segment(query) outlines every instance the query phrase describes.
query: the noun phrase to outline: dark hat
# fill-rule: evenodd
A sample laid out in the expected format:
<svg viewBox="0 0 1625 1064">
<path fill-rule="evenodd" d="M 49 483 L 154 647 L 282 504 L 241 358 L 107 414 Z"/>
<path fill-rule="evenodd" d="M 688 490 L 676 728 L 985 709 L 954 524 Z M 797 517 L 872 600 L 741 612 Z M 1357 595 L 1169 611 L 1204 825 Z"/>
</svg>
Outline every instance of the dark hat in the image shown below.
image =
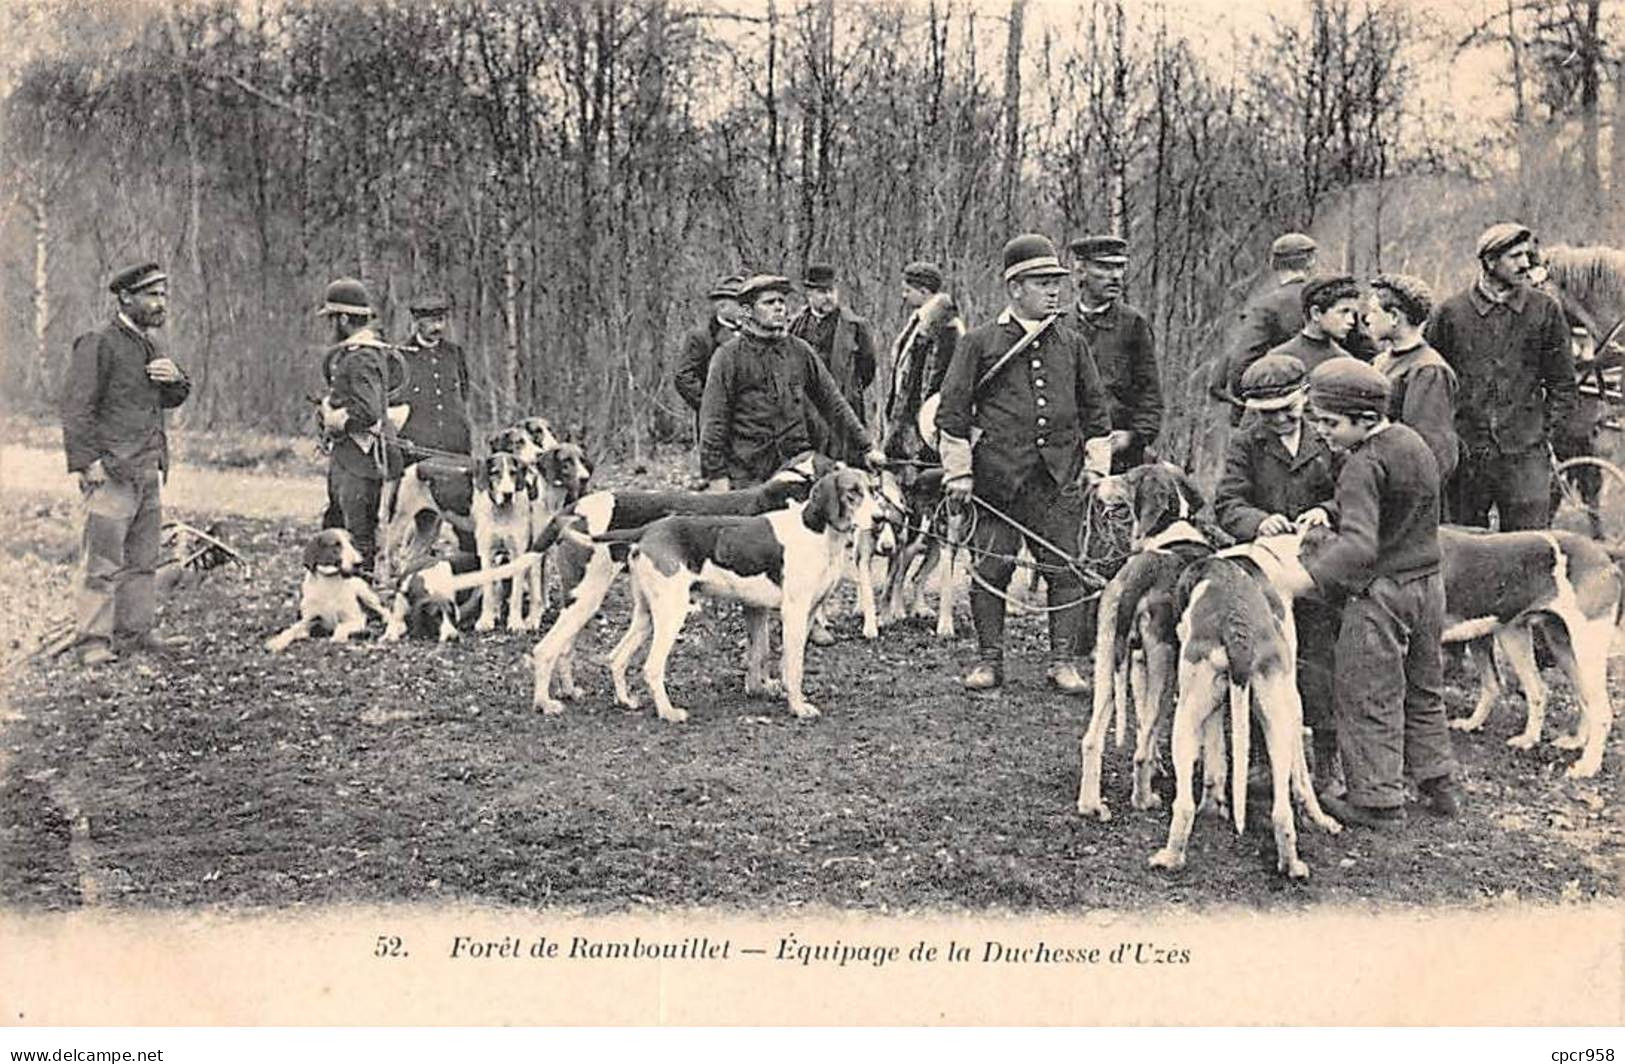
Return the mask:
<svg viewBox="0 0 1625 1064">
<path fill-rule="evenodd" d="M 944 282 L 943 271 L 934 263 L 922 260 L 913 262 L 903 268 L 903 278 L 905 282 L 917 288 L 934 293 L 942 289 Z"/>
<path fill-rule="evenodd" d="M 1317 407 L 1333 413 L 1354 414 L 1365 412 L 1386 413 L 1392 388 L 1387 377 L 1369 364 L 1350 356 L 1340 356 L 1328 360 L 1317 367 L 1309 376 L 1309 394 L 1312 403 Z"/>
<path fill-rule="evenodd" d="M 1126 265 L 1128 261 L 1128 245 L 1126 240 L 1120 237 L 1107 235 L 1087 235 L 1073 239 L 1070 244 L 1070 250 L 1079 261 L 1095 261 L 1110 265 Z"/>
<path fill-rule="evenodd" d="M 330 283 L 325 290 L 323 304 L 318 312 L 318 316 L 326 316 L 343 314 L 370 317 L 374 314 L 371 304 L 370 294 L 362 282 L 353 278 L 341 278 Z"/>
<path fill-rule="evenodd" d="M 748 305 L 753 303 L 760 295 L 772 292 L 788 293 L 792 286 L 789 278 L 779 275 L 760 274 L 751 277 L 742 284 L 738 292 L 738 300 Z"/>
<path fill-rule="evenodd" d="M 439 292 L 431 292 L 417 296 L 408 305 L 408 309 L 411 314 L 423 316 L 445 314 L 453 308 L 454 302 L 449 295 Z"/>
<path fill-rule="evenodd" d="M 1270 253 L 1273 258 L 1296 256 L 1312 253 L 1318 251 L 1318 245 L 1314 239 L 1306 234 L 1298 232 L 1288 232 L 1278 237 L 1272 242 Z"/>
<path fill-rule="evenodd" d="M 1501 222 L 1490 226 L 1478 238 L 1476 255 L 1481 259 L 1498 255 L 1519 243 L 1531 240 L 1533 235 L 1529 228 L 1520 224 L 1511 222 Z"/>
<path fill-rule="evenodd" d="M 814 264 L 807 267 L 803 282 L 803 287 L 811 289 L 826 289 L 833 288 L 836 283 L 836 272 L 833 266 L 826 264 Z"/>
<path fill-rule="evenodd" d="M 116 294 L 141 290 L 167 280 L 168 276 L 157 263 L 150 262 L 126 268 L 114 275 L 109 284 L 109 291 Z"/>
<path fill-rule="evenodd" d="M 1248 409 L 1273 410 L 1290 406 L 1305 391 L 1308 375 L 1303 363 L 1296 357 L 1284 354 L 1267 354 L 1254 362 L 1245 370 L 1240 379 L 1238 390 Z"/>
<path fill-rule="evenodd" d="M 720 277 L 713 285 L 708 295 L 708 299 L 737 299 L 740 295 L 740 290 L 745 281 L 744 274 L 731 274 Z"/>
<path fill-rule="evenodd" d="M 1040 234 L 1023 234 L 1008 241 L 1003 250 L 1003 278 L 1007 281 L 1023 277 L 1038 277 L 1065 276 L 1070 272 L 1060 264 L 1054 245 L 1048 238 Z"/>
</svg>

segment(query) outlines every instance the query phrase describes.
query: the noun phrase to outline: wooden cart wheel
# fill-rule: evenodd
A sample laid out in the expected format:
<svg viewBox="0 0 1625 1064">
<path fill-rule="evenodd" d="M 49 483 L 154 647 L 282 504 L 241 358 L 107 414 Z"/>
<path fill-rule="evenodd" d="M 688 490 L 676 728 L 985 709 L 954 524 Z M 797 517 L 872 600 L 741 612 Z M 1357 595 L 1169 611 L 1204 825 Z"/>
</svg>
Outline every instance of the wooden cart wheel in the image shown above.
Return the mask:
<svg viewBox="0 0 1625 1064">
<path fill-rule="evenodd" d="M 1617 548 L 1625 548 L 1625 472 L 1613 462 L 1596 456 L 1579 456 L 1559 462 L 1555 468 L 1554 487 L 1555 504 L 1552 527 L 1583 534 Z"/>
</svg>

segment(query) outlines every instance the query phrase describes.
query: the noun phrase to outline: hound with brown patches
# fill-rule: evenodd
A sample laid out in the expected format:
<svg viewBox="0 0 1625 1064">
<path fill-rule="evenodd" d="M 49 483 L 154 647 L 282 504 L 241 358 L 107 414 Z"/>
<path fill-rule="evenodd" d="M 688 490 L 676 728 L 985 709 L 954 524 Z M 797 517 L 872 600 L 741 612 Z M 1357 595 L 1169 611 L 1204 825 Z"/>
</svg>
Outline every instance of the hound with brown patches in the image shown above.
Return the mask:
<svg viewBox="0 0 1625 1064">
<path fill-rule="evenodd" d="M 518 458 L 512 453 L 494 452 L 480 462 L 475 471 L 475 490 L 472 508 L 476 547 L 482 570 L 493 571 L 501 564 L 516 559 L 529 549 L 531 534 L 529 499 L 524 490 L 523 472 Z M 510 583 L 507 611 L 507 626 L 510 631 L 524 630 L 528 625 L 523 606 L 526 586 L 529 585 L 533 600 L 541 597 L 537 569 L 531 566 L 524 579 L 515 578 Z M 497 618 L 498 577 L 488 575 L 476 631 L 494 630 Z"/>
<path fill-rule="evenodd" d="M 303 557 L 304 576 L 301 583 L 300 620 L 266 641 L 265 646 L 270 653 L 280 653 L 296 641 L 310 637 L 320 628 L 331 630 L 331 641 L 341 643 L 366 628 L 366 609 L 385 619 L 387 615 L 382 604 L 365 579 L 357 574 L 362 558 L 348 531 L 340 528 L 322 530 L 307 543 Z"/>
<path fill-rule="evenodd" d="M 755 517 L 678 516 L 664 518 L 640 530 L 609 535 L 610 542 L 629 543 L 634 609 L 631 625 L 610 658 L 618 702 L 632 709 L 639 704 L 626 685 L 626 669 L 645 641 L 652 640 L 643 672 L 662 720 L 685 722 L 688 713 L 672 705 L 663 682 L 667 660 L 685 621 L 692 590 L 745 603 L 750 638 L 746 664 L 746 692 L 776 694 L 780 689 L 767 672 L 769 610 L 779 611 L 782 627 L 782 688 L 793 714 L 801 718 L 817 717 L 820 711 L 803 696 L 803 662 L 813 612 L 841 579 L 854 534 L 874 524 L 875 504 L 864 473 L 844 469 L 819 479 L 806 504 Z"/>
<path fill-rule="evenodd" d="M 1133 516 L 1131 541 L 1136 551 L 1108 583 L 1099 602 L 1093 660 L 1092 715 L 1080 744 L 1081 764 L 1078 811 L 1107 821 L 1111 813 L 1101 794 L 1101 770 L 1108 720 L 1115 718 L 1118 747 L 1124 745 L 1128 702 L 1134 703 L 1136 720 L 1132 804 L 1135 809 L 1153 809 L 1161 801 L 1150 785 L 1163 706 L 1173 701 L 1180 601 L 1180 577 L 1190 565 L 1231 543 L 1227 535 L 1195 518 L 1206 502 L 1183 470 L 1166 463 L 1152 463 L 1103 480 L 1095 488 L 1105 502 L 1128 506 Z"/>
<path fill-rule="evenodd" d="M 1220 706 L 1228 704 L 1233 771 L 1228 773 L 1232 790 L 1233 820 L 1238 834 L 1245 828 L 1250 713 L 1257 713 L 1267 746 L 1273 785 L 1272 821 L 1279 870 L 1293 878 L 1307 878 L 1310 869 L 1299 857 L 1291 794 L 1296 794 L 1313 823 L 1334 834 L 1342 827 L 1322 810 L 1311 785 L 1303 743 L 1302 708 L 1295 678 L 1296 639 L 1291 597 L 1313 586 L 1297 555 L 1301 536 L 1293 534 L 1263 538 L 1193 563 L 1180 578 L 1182 607 L 1177 628 L 1179 642 L 1178 697 L 1173 720 L 1172 753 L 1176 777 L 1176 792 L 1167 844 L 1149 859 L 1153 867 L 1183 868 L 1188 840 L 1197 808 L 1193 795 L 1195 765 L 1199 752 L 1207 771 L 1203 809 L 1223 814 L 1227 772 Z"/>
<path fill-rule="evenodd" d="M 1536 667 L 1531 628 L 1540 622 L 1558 664 L 1574 688 L 1581 715 L 1573 733 L 1555 739 L 1558 749 L 1580 749 L 1581 757 L 1567 769 L 1568 779 L 1588 779 L 1598 773 L 1614 715 L 1606 677 L 1608 654 L 1625 602 L 1625 585 L 1608 551 L 1580 535 L 1555 530 L 1493 533 L 1444 526 L 1439 533 L 1446 598 L 1445 642 L 1460 642 L 1490 636 L 1512 667 L 1529 705 L 1525 730 L 1507 741 L 1510 747 L 1529 750 L 1540 741 L 1548 693 Z M 1480 655 L 1480 694 L 1472 715 L 1449 722 L 1453 729 L 1471 732 L 1483 726 L 1501 691 L 1494 661 Z"/>
<path fill-rule="evenodd" d="M 678 514 L 743 517 L 775 511 L 808 494 L 812 482 L 794 470 L 784 470 L 757 487 L 721 493 L 697 492 L 612 490 L 593 492 L 582 497 L 537 532 L 532 550 L 539 552 L 554 550 L 566 599 L 561 611 L 533 651 L 535 707 L 551 715 L 562 712 L 565 705 L 552 693 L 555 670 L 565 698 L 580 698 L 581 692 L 574 681 L 573 652 L 577 637 L 601 607 L 616 576 L 626 567 L 627 550 L 596 539 L 608 533 L 640 528 L 659 519 Z"/>
</svg>

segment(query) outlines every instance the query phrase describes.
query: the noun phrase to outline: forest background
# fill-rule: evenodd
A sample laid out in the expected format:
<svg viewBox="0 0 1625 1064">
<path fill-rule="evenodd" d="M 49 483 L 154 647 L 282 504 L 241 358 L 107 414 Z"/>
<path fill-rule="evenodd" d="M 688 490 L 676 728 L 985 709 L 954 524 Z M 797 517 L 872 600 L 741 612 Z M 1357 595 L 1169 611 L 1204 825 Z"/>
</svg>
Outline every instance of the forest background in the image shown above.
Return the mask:
<svg viewBox="0 0 1625 1064">
<path fill-rule="evenodd" d="M 902 321 L 898 271 L 916 257 L 941 262 L 973 323 L 999 308 L 998 249 L 1013 232 L 1118 232 L 1132 243 L 1129 298 L 1153 317 L 1168 402 L 1161 453 L 1182 462 L 1212 462 L 1204 368 L 1224 352 L 1240 306 L 1265 277 L 1268 241 L 1288 228 L 1316 234 L 1328 269 L 1413 271 L 1445 290 L 1471 277 L 1473 236 L 1490 221 L 1516 216 L 1551 243 L 1620 243 L 1625 214 L 1625 3 L 1620 0 L 1298 0 L 1257 3 L 998 0 L 170 0 L 24 2 L 0 10 L 7 48 L 0 65 L 0 371 L 7 414 L 49 417 L 73 337 L 108 316 L 107 276 L 128 263 L 156 257 L 173 273 L 168 345 L 197 381 L 180 425 L 219 432 L 289 433 L 305 430 L 324 334 L 314 313 L 327 280 L 356 274 L 372 286 L 387 336 L 405 337 L 409 296 L 433 288 L 456 298 L 453 334 L 468 347 L 481 426 L 533 411 L 588 428 L 596 451 L 641 461 L 659 444 L 689 442 L 693 423 L 670 385 L 681 334 L 702 320 L 710 280 L 735 270 L 799 273 L 810 260 L 837 264 L 848 303 L 870 317 L 883 350 Z"/>
</svg>

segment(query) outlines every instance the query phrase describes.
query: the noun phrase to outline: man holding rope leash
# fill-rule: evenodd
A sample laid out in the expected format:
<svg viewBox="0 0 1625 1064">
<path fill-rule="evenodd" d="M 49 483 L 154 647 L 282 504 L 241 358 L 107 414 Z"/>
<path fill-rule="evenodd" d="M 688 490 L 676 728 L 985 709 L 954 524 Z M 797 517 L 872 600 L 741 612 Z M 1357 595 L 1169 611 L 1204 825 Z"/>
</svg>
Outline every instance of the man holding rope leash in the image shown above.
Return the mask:
<svg viewBox="0 0 1625 1064">
<path fill-rule="evenodd" d="M 937 418 L 947 494 L 962 503 L 981 504 L 971 544 L 977 555 L 971 599 L 980 660 L 962 680 L 968 691 L 991 690 L 1003 684 L 1004 592 L 1014 572 L 1016 552 L 1023 538 L 1045 572 L 1048 595 L 1051 659 L 1047 679 L 1061 692 L 1078 695 L 1088 688 L 1075 663 L 1086 608 L 1081 573 L 1042 541 L 1064 550 L 1076 541 L 1084 515 L 1083 483 L 1110 471 L 1111 453 L 1109 400 L 1087 342 L 1060 319 L 1062 280 L 1068 275 L 1051 242 L 1040 234 L 1025 234 L 1006 243 L 1003 258 L 1009 304 L 995 320 L 968 333 L 957 346 L 945 378 Z"/>
</svg>

